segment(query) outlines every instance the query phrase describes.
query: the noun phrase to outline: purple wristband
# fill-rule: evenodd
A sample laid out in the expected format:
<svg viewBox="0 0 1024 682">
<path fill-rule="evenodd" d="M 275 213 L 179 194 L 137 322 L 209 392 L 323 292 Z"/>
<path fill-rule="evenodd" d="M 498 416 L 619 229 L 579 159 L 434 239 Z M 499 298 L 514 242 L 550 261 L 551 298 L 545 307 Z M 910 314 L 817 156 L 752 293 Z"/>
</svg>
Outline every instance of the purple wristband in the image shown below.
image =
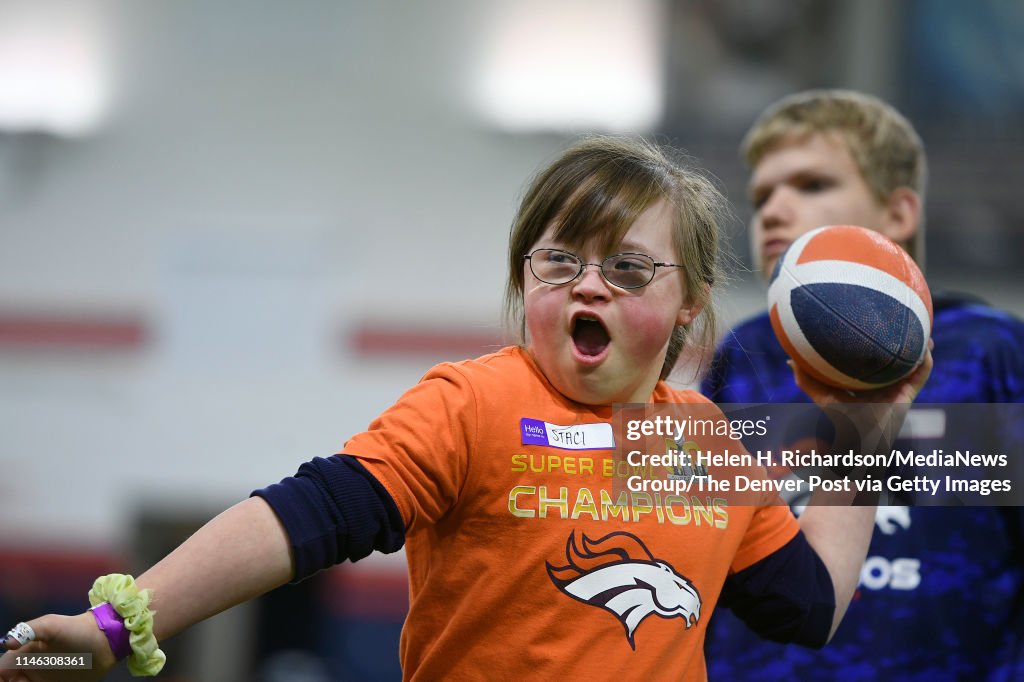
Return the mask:
<svg viewBox="0 0 1024 682">
<path fill-rule="evenodd" d="M 118 661 L 128 657 L 132 652 L 129 640 L 129 631 L 125 628 L 123 620 L 109 603 L 106 602 L 90 609 L 100 630 L 104 632 L 113 653 Z"/>
</svg>

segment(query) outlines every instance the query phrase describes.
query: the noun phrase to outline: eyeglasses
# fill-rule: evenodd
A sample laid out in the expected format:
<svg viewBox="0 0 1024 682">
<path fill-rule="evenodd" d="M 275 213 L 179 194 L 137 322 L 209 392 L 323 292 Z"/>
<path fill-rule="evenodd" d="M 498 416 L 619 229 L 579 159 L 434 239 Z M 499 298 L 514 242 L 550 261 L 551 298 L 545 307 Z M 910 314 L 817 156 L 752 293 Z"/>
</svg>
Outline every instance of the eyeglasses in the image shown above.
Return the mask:
<svg viewBox="0 0 1024 682">
<path fill-rule="evenodd" d="M 532 273 L 539 280 L 548 284 L 559 285 L 569 283 L 581 275 L 587 266 L 599 267 L 602 274 L 606 281 L 615 286 L 624 289 L 635 289 L 644 287 L 652 281 L 658 267 L 686 267 L 681 265 L 655 261 L 645 254 L 633 253 L 622 253 L 610 256 L 600 263 L 584 263 L 580 257 L 565 250 L 542 248 L 524 256 L 529 261 Z"/>
</svg>

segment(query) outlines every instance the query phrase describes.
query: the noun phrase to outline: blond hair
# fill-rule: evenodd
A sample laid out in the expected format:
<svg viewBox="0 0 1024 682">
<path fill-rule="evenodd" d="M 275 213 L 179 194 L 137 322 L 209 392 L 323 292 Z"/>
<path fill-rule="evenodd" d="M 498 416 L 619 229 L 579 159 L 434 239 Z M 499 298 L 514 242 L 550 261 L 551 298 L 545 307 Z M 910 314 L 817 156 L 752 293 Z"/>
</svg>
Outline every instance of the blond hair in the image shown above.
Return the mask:
<svg viewBox="0 0 1024 682">
<path fill-rule="evenodd" d="M 511 228 L 505 306 L 507 318 L 518 334 L 520 343 L 525 343 L 524 290 L 524 257 L 550 226 L 554 227 L 554 238 L 568 247 L 579 249 L 585 244 L 593 245 L 605 254 L 613 251 L 640 214 L 662 198 L 674 207 L 673 242 L 677 262 L 681 265 L 689 302 L 703 307 L 695 322 L 674 329 L 660 376 L 663 380 L 671 372 L 686 341 L 695 339 L 708 348 L 713 347 L 716 331 L 716 318 L 711 299 L 712 285 L 719 280 L 719 224 L 727 210 L 723 196 L 708 178 L 680 161 L 669 158 L 668 152 L 645 140 L 594 135 L 578 141 L 533 178 L 524 195 Z"/>
<path fill-rule="evenodd" d="M 753 168 L 784 140 L 816 133 L 835 133 L 846 146 L 871 192 L 880 204 L 884 204 L 895 190 L 905 186 L 918 194 L 923 207 L 927 177 L 927 162 L 922 141 L 909 121 L 891 106 L 876 97 L 857 92 L 844 90 L 811 90 L 788 96 L 772 105 L 762 113 L 745 136 L 741 146 L 741 152 L 748 166 Z M 906 249 L 917 262 L 923 263 L 923 217 L 915 233 L 908 241 Z"/>
</svg>

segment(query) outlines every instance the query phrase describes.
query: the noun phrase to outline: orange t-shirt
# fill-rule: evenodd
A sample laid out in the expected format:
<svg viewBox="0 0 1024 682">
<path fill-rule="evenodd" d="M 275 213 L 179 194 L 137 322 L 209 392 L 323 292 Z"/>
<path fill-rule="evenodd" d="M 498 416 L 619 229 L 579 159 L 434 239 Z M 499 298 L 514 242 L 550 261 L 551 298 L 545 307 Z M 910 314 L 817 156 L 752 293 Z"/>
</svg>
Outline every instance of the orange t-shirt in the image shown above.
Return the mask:
<svg viewBox="0 0 1024 682">
<path fill-rule="evenodd" d="M 347 442 L 343 453 L 357 457 L 391 494 L 405 522 L 411 608 L 402 634 L 400 657 L 405 677 L 412 680 L 631 679 L 706 679 L 703 648 L 705 629 L 727 574 L 768 556 L 794 537 L 799 527 L 787 506 L 770 504 L 767 495 L 759 505 L 729 506 L 728 501 L 709 494 L 671 494 L 627 491 L 608 440 L 613 408 L 580 405 L 556 392 L 524 349 L 507 348 L 475 360 L 437 366 L 361 433 Z M 661 381 L 652 396 L 651 403 L 708 403 L 694 391 L 675 391 Z M 535 430 L 553 427 L 544 444 L 538 444 Z M 580 449 L 581 433 L 593 443 L 598 449 Z"/>
</svg>

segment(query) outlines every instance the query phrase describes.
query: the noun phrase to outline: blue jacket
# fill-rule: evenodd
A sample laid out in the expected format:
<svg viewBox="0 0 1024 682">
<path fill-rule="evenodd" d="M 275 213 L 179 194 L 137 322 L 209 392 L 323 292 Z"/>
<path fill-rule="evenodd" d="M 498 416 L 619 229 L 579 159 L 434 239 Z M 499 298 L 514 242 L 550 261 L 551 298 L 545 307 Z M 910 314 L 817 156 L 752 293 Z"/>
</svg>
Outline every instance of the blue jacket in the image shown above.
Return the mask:
<svg viewBox="0 0 1024 682">
<path fill-rule="evenodd" d="M 881 507 L 859 587 L 832 642 L 819 651 L 761 640 L 730 612 L 721 608 L 714 614 L 706 641 L 710 680 L 1024 680 L 1024 511 L 1018 507 Z M 933 331 L 935 367 L 916 403 L 1024 403 L 1024 322 L 965 296 L 936 295 Z M 702 388 L 717 403 L 808 402 L 796 384 L 765 312 L 737 326 L 719 347 Z M 979 427 L 949 419 L 946 437 L 971 432 Z M 1020 435 L 1021 424 L 1003 424 Z"/>
</svg>

